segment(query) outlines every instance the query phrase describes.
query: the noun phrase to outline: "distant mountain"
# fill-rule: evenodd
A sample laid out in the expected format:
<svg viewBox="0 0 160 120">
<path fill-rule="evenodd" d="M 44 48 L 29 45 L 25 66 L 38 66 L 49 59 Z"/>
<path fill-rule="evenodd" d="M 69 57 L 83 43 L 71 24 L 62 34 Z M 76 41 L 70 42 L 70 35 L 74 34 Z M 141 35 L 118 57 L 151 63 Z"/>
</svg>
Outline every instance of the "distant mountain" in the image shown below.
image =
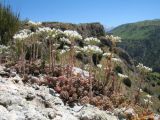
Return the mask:
<svg viewBox="0 0 160 120">
<path fill-rule="evenodd" d="M 125 24 L 117 27 L 112 30 L 112 33 L 121 37 L 123 42 L 119 45 L 123 48 L 138 62 L 141 62 L 148 66 L 152 67 L 155 71 L 160 71 L 160 19 L 155 19 L 157 20 L 149 20 L 133 23 Z"/>
<path fill-rule="evenodd" d="M 104 29 L 107 33 L 108 32 L 112 31 L 115 27 L 111 26 L 108 26 L 104 25 Z"/>
</svg>

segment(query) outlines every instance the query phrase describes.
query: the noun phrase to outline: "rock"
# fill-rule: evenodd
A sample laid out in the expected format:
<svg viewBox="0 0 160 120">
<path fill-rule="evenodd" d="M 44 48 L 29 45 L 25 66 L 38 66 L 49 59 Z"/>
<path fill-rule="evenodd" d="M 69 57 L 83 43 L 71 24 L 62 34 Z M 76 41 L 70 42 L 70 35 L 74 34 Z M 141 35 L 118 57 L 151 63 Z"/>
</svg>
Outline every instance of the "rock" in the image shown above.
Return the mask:
<svg viewBox="0 0 160 120">
<path fill-rule="evenodd" d="M 136 115 L 135 111 L 131 108 L 127 108 L 123 107 L 125 108 L 118 108 L 114 110 L 115 115 L 117 115 L 119 119 L 127 119 L 125 118 L 130 119 L 131 119 L 135 117 Z"/>
<path fill-rule="evenodd" d="M 4 68 L 3 70 L 8 73 L 10 73 L 11 69 L 9 68 Z"/>
<path fill-rule="evenodd" d="M 29 82 L 30 80 L 31 84 L 35 83 L 39 84 L 39 78 L 34 76 L 31 76 Z"/>
<path fill-rule="evenodd" d="M 12 78 L 11 79 L 13 82 L 18 83 L 21 81 L 22 81 L 22 78 L 21 78 L 17 75 Z M 22 83 L 23 82 L 21 82 L 21 83 Z"/>
<path fill-rule="evenodd" d="M 5 77 L 9 78 L 8 77 L 10 76 L 8 72 L 2 71 L 0 71 L 0 76 Z"/>
<path fill-rule="evenodd" d="M 40 70 L 34 70 L 33 74 L 36 76 L 38 76 L 40 74 L 39 71 Z"/>
<path fill-rule="evenodd" d="M 156 114 L 155 113 L 154 118 L 155 120 L 159 120 L 160 119 L 160 115 Z"/>
<path fill-rule="evenodd" d="M 86 78 L 89 77 L 89 72 L 76 67 L 74 67 L 72 68 L 73 74 L 77 75 L 77 74 L 81 75 L 82 78 Z"/>
<path fill-rule="evenodd" d="M 15 77 L 16 75 L 15 71 L 14 73 L 13 71 L 11 74 L 10 72 L 10 77 Z"/>
<path fill-rule="evenodd" d="M 32 84 L 32 86 L 35 90 L 39 90 L 39 85 L 36 84 Z"/>
<path fill-rule="evenodd" d="M 134 116 L 135 114 L 135 112 L 132 108 L 128 108 L 124 113 L 126 114 L 130 114 Z"/>
<path fill-rule="evenodd" d="M 90 106 L 83 107 L 78 114 L 75 115 L 79 117 L 77 118 L 80 118 L 80 120 L 117 120 L 119 119 L 115 116 L 107 113 L 107 112 L 99 110 L 99 109 L 95 107 L 88 105 Z"/>
<path fill-rule="evenodd" d="M 7 117 L 6 116 L 9 112 L 6 108 L 0 105 L 0 120 L 7 120 Z"/>
<path fill-rule="evenodd" d="M 0 64 L 0 71 L 3 71 L 6 67 L 5 66 L 1 66 Z"/>
<path fill-rule="evenodd" d="M 26 97 L 25 97 L 27 101 L 30 101 L 34 99 L 35 97 L 34 93 L 30 92 L 32 93 L 28 93 Z"/>
<path fill-rule="evenodd" d="M 0 93 L 0 105 L 4 106 L 5 107 L 11 104 L 11 101 L 9 97 L 13 97 L 11 95 L 5 94 L 5 95 L 2 93 Z"/>
<path fill-rule="evenodd" d="M 50 94 L 54 96 L 56 96 L 56 94 L 54 90 L 50 88 L 49 91 Z"/>
</svg>

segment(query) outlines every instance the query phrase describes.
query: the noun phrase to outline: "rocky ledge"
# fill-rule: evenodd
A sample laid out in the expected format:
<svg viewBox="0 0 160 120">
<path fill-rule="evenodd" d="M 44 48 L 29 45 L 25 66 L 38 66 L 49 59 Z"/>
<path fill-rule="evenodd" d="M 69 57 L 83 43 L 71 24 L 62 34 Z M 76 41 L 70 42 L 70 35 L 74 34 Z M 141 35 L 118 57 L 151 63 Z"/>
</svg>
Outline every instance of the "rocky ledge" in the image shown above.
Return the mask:
<svg viewBox="0 0 160 120">
<path fill-rule="evenodd" d="M 90 105 L 82 106 L 75 105 L 73 108 L 71 108 L 63 103 L 58 94 L 52 89 L 42 85 L 40 86 L 36 84 L 24 84 L 21 77 L 13 72 L 12 74 L 16 74 L 9 77 L 4 77 L 0 76 L 0 120 L 53 120 L 94 120 L 117 120 L 118 118 L 114 115 L 111 113 L 106 111 L 102 111 L 97 108 Z M 0 72 L 4 74 L 3 68 L 1 65 Z"/>
<path fill-rule="evenodd" d="M 24 84 L 21 77 L 13 71 L 5 68 L 5 67 L 0 66 L 0 120 L 116 120 L 120 119 L 120 115 L 123 120 L 123 115 L 128 114 L 134 114 L 134 113 L 133 109 L 129 108 L 130 109 L 118 109 L 112 112 L 100 110 L 96 107 L 89 105 L 82 106 L 80 105 L 76 105 L 72 108 L 64 104 L 57 93 L 53 89 L 46 86 L 34 84 L 30 84 L 28 83 Z M 158 120 L 158 116 L 154 118 Z M 11 71 L 9 72 L 6 71 Z"/>
</svg>

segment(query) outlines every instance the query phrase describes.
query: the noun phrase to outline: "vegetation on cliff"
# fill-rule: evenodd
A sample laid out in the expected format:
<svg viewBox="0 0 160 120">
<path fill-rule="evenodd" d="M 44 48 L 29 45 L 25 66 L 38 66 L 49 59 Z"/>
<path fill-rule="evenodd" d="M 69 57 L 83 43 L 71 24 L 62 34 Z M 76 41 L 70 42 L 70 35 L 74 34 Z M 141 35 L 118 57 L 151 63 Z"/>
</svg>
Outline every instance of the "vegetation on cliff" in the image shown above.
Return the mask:
<svg viewBox="0 0 160 120">
<path fill-rule="evenodd" d="M 160 42 L 160 33 L 159 35 L 160 29 L 160 20 L 147 20 L 149 21 L 144 21 L 135 23 L 125 24 L 118 27 L 112 30 L 112 33 L 121 37 L 123 42 L 120 45 L 120 47 L 124 48 L 132 57 L 134 59 L 138 62 L 140 62 L 148 66 L 152 67 L 154 71 L 160 72 L 160 46 L 159 48 Z"/>
</svg>

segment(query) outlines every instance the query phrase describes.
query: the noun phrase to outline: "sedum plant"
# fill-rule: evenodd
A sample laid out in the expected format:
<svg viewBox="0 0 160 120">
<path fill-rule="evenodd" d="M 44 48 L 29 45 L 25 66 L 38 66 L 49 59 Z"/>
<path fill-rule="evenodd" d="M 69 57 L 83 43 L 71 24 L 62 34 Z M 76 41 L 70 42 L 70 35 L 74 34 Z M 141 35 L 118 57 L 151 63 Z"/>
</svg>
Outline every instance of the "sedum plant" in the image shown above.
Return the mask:
<svg viewBox="0 0 160 120">
<path fill-rule="evenodd" d="M 106 57 L 107 61 L 106 62 L 106 79 L 105 79 L 103 87 L 104 87 L 104 93 L 105 91 L 106 93 L 105 88 L 110 81 L 109 81 L 111 78 L 112 76 L 112 81 L 111 92 L 114 92 L 115 87 L 114 89 L 115 83 L 115 79 L 114 75 L 115 77 L 113 70 L 113 66 L 114 68 L 113 64 L 122 61 L 120 59 L 116 58 L 113 57 L 114 51 L 114 47 L 116 47 L 116 44 L 119 42 L 121 42 L 121 38 L 117 36 L 109 35 L 107 35 L 106 38 L 111 41 L 112 44 L 110 53 L 104 53 L 104 55 L 102 56 Z"/>
<path fill-rule="evenodd" d="M 90 88 L 89 92 L 91 99 L 92 97 L 92 85 L 93 87 L 92 82 L 92 65 L 93 67 L 92 58 L 93 54 L 103 54 L 103 52 L 98 46 L 92 45 L 87 45 L 89 46 L 84 46 L 84 48 L 79 48 L 79 50 L 78 51 L 83 53 L 87 55 L 88 56 L 90 60 L 89 63 L 90 63 L 89 70 L 89 78 Z"/>
<path fill-rule="evenodd" d="M 140 79 L 139 84 L 137 92 L 135 96 L 135 104 L 137 104 L 138 103 L 140 98 L 139 99 L 140 96 L 140 92 L 142 91 L 140 91 L 142 87 L 145 77 L 149 72 L 152 72 L 152 68 L 150 68 L 146 66 L 145 66 L 141 63 L 140 63 L 136 66 L 141 75 L 141 81 Z"/>
</svg>

